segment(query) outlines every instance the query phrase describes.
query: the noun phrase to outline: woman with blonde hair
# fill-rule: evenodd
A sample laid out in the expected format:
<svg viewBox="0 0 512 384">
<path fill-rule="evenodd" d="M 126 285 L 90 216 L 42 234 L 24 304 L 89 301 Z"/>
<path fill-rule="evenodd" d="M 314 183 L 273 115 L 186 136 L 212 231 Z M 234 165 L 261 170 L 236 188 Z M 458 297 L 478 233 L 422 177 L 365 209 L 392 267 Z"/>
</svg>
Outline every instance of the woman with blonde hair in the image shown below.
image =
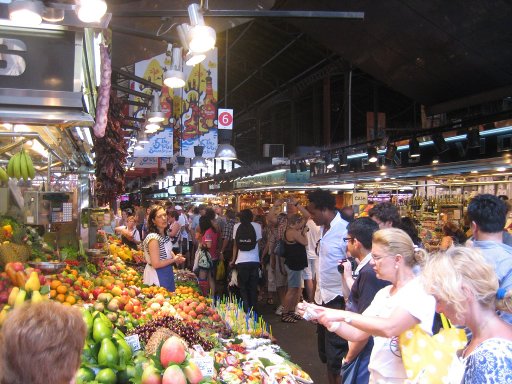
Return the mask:
<svg viewBox="0 0 512 384">
<path fill-rule="evenodd" d="M 410 237 L 402 230 L 395 228 L 385 228 L 374 233 L 372 241 L 371 264 L 376 272 L 377 278 L 390 281 L 391 285 L 385 287 L 378 291 L 369 307 L 361 314 L 346 311 L 314 306 L 313 310 L 318 314 L 318 321 L 332 331 L 349 341 L 363 341 L 374 335 L 374 343 L 368 368 L 370 372 L 370 383 L 403 383 L 407 378 L 399 350 L 398 336 L 418 324 L 425 331 L 431 335 L 435 308 L 435 302 L 434 297 L 426 293 L 421 282 L 414 271 L 423 261 L 427 253 L 423 250 L 415 247 Z"/>
<path fill-rule="evenodd" d="M 468 327 L 472 333 L 471 340 L 463 351 L 461 360 L 455 360 L 452 372 L 451 382 L 476 383 L 509 383 L 512 379 L 512 326 L 502 320 L 496 312 L 496 296 L 499 284 L 496 274 L 492 266 L 487 263 L 479 250 L 475 248 L 454 247 L 443 253 L 434 255 L 429 258 L 424 268 L 422 278 L 425 287 L 437 300 L 436 310 L 443 313 L 453 324 Z"/>
</svg>

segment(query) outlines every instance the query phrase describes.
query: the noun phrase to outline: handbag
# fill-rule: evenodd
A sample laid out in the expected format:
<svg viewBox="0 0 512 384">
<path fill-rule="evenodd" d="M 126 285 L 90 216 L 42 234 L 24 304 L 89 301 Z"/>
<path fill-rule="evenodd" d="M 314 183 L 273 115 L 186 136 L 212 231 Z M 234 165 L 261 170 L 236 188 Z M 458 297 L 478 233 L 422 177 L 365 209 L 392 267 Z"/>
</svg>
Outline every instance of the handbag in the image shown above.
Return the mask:
<svg viewBox="0 0 512 384">
<path fill-rule="evenodd" d="M 453 327 L 443 314 L 441 314 L 441 319 L 443 327 L 438 333 L 432 336 L 427 333 L 418 325 L 406 331 L 399 336 L 399 345 L 403 363 L 408 379 L 421 384 L 441 384 L 446 382 L 453 359 L 457 358 L 456 352 L 466 346 L 467 342 L 466 334 L 464 330 Z"/>
<path fill-rule="evenodd" d="M 198 263 L 198 267 L 205 269 L 211 269 L 213 266 L 213 262 L 209 251 L 207 248 L 201 247 L 199 253 Z"/>
</svg>

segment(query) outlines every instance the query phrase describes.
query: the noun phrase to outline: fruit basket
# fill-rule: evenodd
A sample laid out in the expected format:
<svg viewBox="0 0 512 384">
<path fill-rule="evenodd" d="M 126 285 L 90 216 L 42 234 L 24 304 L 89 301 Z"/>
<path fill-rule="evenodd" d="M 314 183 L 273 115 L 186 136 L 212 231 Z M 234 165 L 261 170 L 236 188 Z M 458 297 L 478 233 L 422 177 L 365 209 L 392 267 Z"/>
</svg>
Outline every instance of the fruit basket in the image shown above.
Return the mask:
<svg viewBox="0 0 512 384">
<path fill-rule="evenodd" d="M 65 262 L 55 261 L 41 262 L 29 261 L 28 264 L 32 267 L 40 270 L 43 274 L 48 275 L 53 274 L 57 274 L 61 272 L 65 269 L 67 264 Z"/>
<path fill-rule="evenodd" d="M 103 263 L 106 259 L 108 255 L 104 250 L 98 249 L 86 249 L 86 254 L 88 257 L 89 262 L 90 262 L 99 266 L 103 264 Z"/>
</svg>

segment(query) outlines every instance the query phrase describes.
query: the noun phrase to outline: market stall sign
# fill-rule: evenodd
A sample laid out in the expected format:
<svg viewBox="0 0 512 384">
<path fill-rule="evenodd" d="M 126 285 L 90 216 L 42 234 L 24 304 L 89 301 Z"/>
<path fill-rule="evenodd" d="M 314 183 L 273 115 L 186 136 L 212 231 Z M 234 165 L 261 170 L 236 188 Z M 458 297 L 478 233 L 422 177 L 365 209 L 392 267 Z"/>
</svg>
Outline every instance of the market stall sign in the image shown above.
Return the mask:
<svg viewBox="0 0 512 384">
<path fill-rule="evenodd" d="M 144 145 L 143 149 L 134 151 L 134 157 L 173 157 L 173 133 L 172 129 L 164 129 L 163 131 L 151 136 L 148 143 Z"/>
<path fill-rule="evenodd" d="M 192 186 L 171 186 L 173 187 L 169 187 L 167 191 L 169 195 L 182 195 L 191 194 L 192 192 Z"/>
<path fill-rule="evenodd" d="M 81 107 L 80 76 L 82 61 L 82 45 L 83 33 L 75 31 L 23 28 L 22 29 L 10 26 L 0 26 L 0 52 L 2 58 L 0 68 L 0 103 L 22 105 Z M 75 105 L 78 101 L 80 105 Z"/>
<path fill-rule="evenodd" d="M 368 192 L 354 192 L 353 195 L 353 205 L 368 204 Z"/>
<path fill-rule="evenodd" d="M 243 178 L 234 182 L 234 188 L 239 189 L 257 187 L 274 186 L 285 185 L 286 181 L 286 172 L 282 172 L 262 174 Z"/>
</svg>

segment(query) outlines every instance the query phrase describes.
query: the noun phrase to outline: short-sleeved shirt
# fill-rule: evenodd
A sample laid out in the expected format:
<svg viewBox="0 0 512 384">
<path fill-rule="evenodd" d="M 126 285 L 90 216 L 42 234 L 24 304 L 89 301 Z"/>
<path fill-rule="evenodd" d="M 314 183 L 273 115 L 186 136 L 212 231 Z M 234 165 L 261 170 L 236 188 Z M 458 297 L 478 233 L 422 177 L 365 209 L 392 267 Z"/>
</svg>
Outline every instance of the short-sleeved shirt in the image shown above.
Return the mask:
<svg viewBox="0 0 512 384">
<path fill-rule="evenodd" d="M 414 317 L 419 320 L 419 324 L 422 329 L 429 334 L 431 334 L 435 309 L 435 301 L 434 297 L 426 293 L 419 278 L 414 278 L 403 286 L 393 295 L 389 294 L 392 286 L 386 286 L 378 292 L 369 307 L 364 311 L 364 315 L 386 318 L 390 317 L 394 311 L 398 308 L 404 309 Z M 374 336 L 374 343 L 368 368 L 370 372 L 370 382 L 377 383 L 381 381 L 387 383 L 403 383 L 407 378 L 399 350 L 398 339 L 399 334 L 395 337 L 389 338 L 378 336 Z"/>
<path fill-rule="evenodd" d="M 307 255 L 307 259 L 318 259 L 317 248 L 317 244 L 321 237 L 320 226 L 317 226 L 312 219 L 307 219 L 306 225 L 308 228 L 307 236 L 308 244 L 306 247 Z"/>
<path fill-rule="evenodd" d="M 211 246 L 209 249 L 212 260 L 218 260 L 219 257 L 218 248 L 219 233 L 215 232 L 212 228 L 209 228 L 202 237 L 202 243 L 211 242 Z"/>
<path fill-rule="evenodd" d="M 262 229 L 260 223 L 250 222 L 255 230 L 256 234 L 256 239 L 257 243 L 254 249 L 247 251 L 243 251 L 238 248 L 238 255 L 235 264 L 238 264 L 248 262 L 260 262 L 259 253 L 259 246 L 258 242 L 262 237 Z M 235 240 L 237 231 L 241 223 L 237 223 L 234 227 L 233 232 L 233 240 Z"/>
</svg>

